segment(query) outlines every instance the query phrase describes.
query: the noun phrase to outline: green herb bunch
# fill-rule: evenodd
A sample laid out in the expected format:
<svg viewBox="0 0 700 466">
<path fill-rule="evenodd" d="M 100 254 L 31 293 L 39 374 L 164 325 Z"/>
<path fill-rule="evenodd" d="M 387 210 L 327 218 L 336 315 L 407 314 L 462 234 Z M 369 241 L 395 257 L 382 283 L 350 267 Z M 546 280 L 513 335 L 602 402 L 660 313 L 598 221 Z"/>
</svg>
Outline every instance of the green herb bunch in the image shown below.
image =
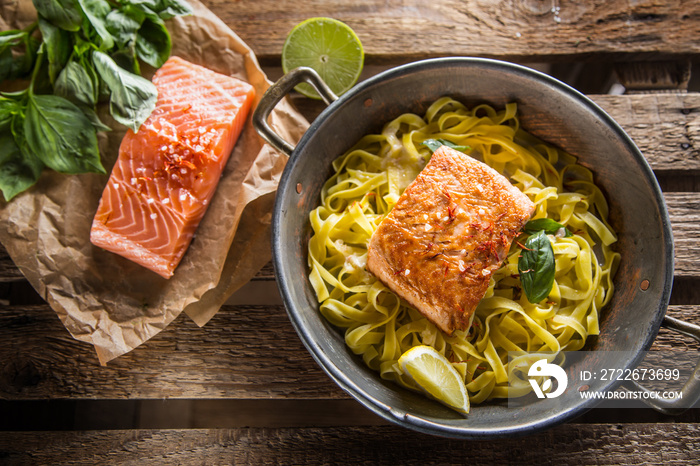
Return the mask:
<svg viewBox="0 0 700 466">
<path fill-rule="evenodd" d="M 117 121 L 136 132 L 154 109 L 158 91 L 150 81 L 140 76 L 139 60 L 158 69 L 170 57 L 172 39 L 163 21 L 173 17 L 190 14 L 192 10 L 185 0 L 33 0 L 39 19 L 24 29 L 0 32 L 0 83 L 9 80 L 28 80 L 27 88 L 19 92 L 0 92 L 0 189 L 7 201 L 34 185 L 45 166 L 60 173 L 73 174 L 91 172 L 106 173 L 100 159 L 96 132 L 110 130 L 97 116 L 97 103 L 109 101 L 110 114 Z"/>
</svg>

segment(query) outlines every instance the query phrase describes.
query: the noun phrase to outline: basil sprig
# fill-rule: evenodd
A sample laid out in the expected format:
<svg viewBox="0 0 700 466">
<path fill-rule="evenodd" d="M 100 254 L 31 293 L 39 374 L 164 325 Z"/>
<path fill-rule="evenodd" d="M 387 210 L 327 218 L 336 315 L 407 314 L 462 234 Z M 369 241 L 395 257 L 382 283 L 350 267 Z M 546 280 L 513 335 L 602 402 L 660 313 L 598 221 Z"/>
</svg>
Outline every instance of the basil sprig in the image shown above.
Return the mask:
<svg viewBox="0 0 700 466">
<path fill-rule="evenodd" d="M 553 286 L 555 274 L 555 264 L 554 255 L 551 243 L 544 230 L 540 230 L 535 234 L 530 236 L 527 240 L 518 263 L 518 269 L 523 290 L 529 302 L 534 303 L 539 303 L 548 296 Z"/>
<path fill-rule="evenodd" d="M 171 38 L 163 20 L 192 13 L 192 9 L 185 0 L 33 0 L 39 19 L 25 29 L 0 32 L 0 84 L 6 80 L 27 79 L 28 87 L 21 91 L 0 93 L 0 189 L 7 201 L 34 185 L 45 167 L 62 173 L 73 174 L 91 172 L 106 173 L 100 159 L 96 132 L 110 130 L 97 116 L 97 105 L 109 99 L 111 116 L 118 122 L 136 131 L 151 113 L 157 98 L 157 90 L 151 82 L 141 77 L 139 60 L 158 69 L 170 57 Z"/>
<path fill-rule="evenodd" d="M 458 145 L 448 140 L 444 139 L 427 139 L 421 144 L 425 145 L 433 154 L 440 146 L 445 145 L 455 150 L 463 152 L 470 149 L 470 146 Z"/>
</svg>

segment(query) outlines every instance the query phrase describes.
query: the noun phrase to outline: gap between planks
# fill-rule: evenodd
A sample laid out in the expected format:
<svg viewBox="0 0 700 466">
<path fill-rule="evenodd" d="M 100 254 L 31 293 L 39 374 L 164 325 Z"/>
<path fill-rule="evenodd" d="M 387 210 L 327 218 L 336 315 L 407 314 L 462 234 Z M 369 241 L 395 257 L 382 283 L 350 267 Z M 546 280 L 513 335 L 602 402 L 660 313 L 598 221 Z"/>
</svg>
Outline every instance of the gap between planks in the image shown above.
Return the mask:
<svg viewBox="0 0 700 466">
<path fill-rule="evenodd" d="M 495 440 L 459 440 L 431 436 L 395 426 L 280 428 L 84 431 L 72 432 L 7 432 L 0 436 L 0 458 L 6 464 L 142 464 L 151 462 L 163 465 L 174 464 L 391 464 L 415 465 L 436 464 L 508 464 L 513 463 L 535 465 L 556 464 L 689 464 L 697 462 L 700 426 L 691 423 L 669 424 L 644 423 L 640 424 L 566 424 L 530 436 Z"/>
<path fill-rule="evenodd" d="M 131 352 L 101 367 L 91 346 L 74 340 L 48 305 L 0 307 L 0 354 L 4 355 L 0 367 L 0 399 L 6 400 L 173 399 L 261 399 L 333 400 L 350 398 L 317 365 L 298 337 L 282 306 L 225 306 L 205 327 L 199 328 L 184 315 L 177 319 L 159 334 Z M 689 338 L 662 328 L 652 347 L 653 351 L 700 351 L 700 345 Z M 700 323 L 700 305 L 670 306 L 667 314 L 694 323 Z"/>
</svg>

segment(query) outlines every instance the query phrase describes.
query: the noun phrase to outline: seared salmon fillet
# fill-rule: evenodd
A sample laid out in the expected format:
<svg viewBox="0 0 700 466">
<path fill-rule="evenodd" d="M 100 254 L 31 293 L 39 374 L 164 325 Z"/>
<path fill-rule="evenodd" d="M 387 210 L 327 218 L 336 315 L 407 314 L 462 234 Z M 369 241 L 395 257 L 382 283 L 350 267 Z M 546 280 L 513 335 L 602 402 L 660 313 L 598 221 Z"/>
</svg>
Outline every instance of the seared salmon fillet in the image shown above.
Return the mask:
<svg viewBox="0 0 700 466">
<path fill-rule="evenodd" d="M 487 165 L 465 154 L 443 145 L 435 151 L 430 161 L 417 177 L 405 190 L 390 213 L 385 217 L 371 237 L 368 252 L 367 269 L 398 295 L 414 307 L 448 335 L 456 329 L 464 330 L 469 326 L 473 312 L 487 290 L 491 274 L 500 267 L 514 238 L 533 213 L 535 205 L 503 176 Z"/>
<path fill-rule="evenodd" d="M 159 91 L 155 109 L 135 134 L 129 129 L 120 146 L 119 155 L 104 191 L 93 221 L 90 238 L 93 244 L 127 258 L 167 278 L 171 276 L 185 253 L 215 191 L 220 177 L 245 122 L 255 95 L 254 87 L 240 80 L 220 74 L 172 56 L 155 74 L 153 81 Z"/>
</svg>

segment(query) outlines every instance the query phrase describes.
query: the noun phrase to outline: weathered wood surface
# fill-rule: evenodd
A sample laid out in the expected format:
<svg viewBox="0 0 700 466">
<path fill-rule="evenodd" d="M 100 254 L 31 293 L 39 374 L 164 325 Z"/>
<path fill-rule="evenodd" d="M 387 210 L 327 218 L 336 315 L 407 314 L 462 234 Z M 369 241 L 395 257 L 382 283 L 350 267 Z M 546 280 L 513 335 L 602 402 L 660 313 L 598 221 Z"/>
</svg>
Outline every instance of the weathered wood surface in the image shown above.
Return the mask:
<svg viewBox="0 0 700 466">
<path fill-rule="evenodd" d="M 696 40 L 700 35 L 700 3 L 694 0 L 654 1 L 600 0 L 581 2 L 550 0 L 450 0 L 385 2 L 376 0 L 311 2 L 300 2 L 293 0 L 260 0 L 253 2 L 236 2 L 233 7 L 229 0 L 204 0 L 205 4 L 251 46 L 262 61 L 278 59 L 285 38 L 294 25 L 307 18 L 317 16 L 330 16 L 345 22 L 353 28 L 364 45 L 368 62 L 394 62 L 431 56 L 458 55 L 481 56 L 513 60 L 575 60 L 628 59 L 691 56 L 700 54 L 700 43 Z"/>
<path fill-rule="evenodd" d="M 7 432 L 0 436 L 0 460 L 6 465 L 59 463 L 76 465 L 83 464 L 231 464 L 396 464 L 413 465 L 436 464 L 571 464 L 620 464 L 695 464 L 700 446 L 700 426 L 693 424 L 568 424 L 530 437 L 505 439 L 496 443 L 487 441 L 467 441 L 433 437 L 392 426 L 329 428 L 266 428 L 167 430 L 143 430 L 64 432 Z"/>
<path fill-rule="evenodd" d="M 349 399 L 348 395 L 335 385 L 313 360 L 297 336 L 282 306 L 225 306 L 205 327 L 199 328 L 183 315 L 154 338 L 133 351 L 111 362 L 105 367 L 100 367 L 91 346 L 73 340 L 48 305 L 31 306 L 7 306 L 0 310 L 0 400 L 95 399 L 280 399 Z M 654 345 L 654 350 L 683 349 L 698 351 L 699 346 L 689 339 L 663 328 Z M 700 324 L 700 304 L 670 307 L 668 315 Z"/>
<path fill-rule="evenodd" d="M 0 464 L 230 464 L 234 463 L 311 464 L 549 463 L 558 464 L 697 464 L 700 447 L 700 409 L 676 416 L 664 416 L 648 409 L 629 410 L 595 409 L 570 423 L 533 436 L 490 442 L 466 442 L 426 436 L 394 426 L 362 407 L 328 378 L 307 352 L 294 331 L 276 293 L 272 268 L 269 264 L 202 329 L 183 316 L 150 341 L 101 368 L 91 346 L 73 340 L 50 307 L 38 298 L 0 247 L 0 431 Z M 431 57 L 462 55 L 491 57 L 527 63 L 549 63 L 561 71 L 574 63 L 579 75 L 603 71 L 595 80 L 603 93 L 614 68 L 629 91 L 684 89 L 688 82 L 687 64 L 700 61 L 700 3 L 696 0 L 622 0 L 579 2 L 560 0 L 438 0 L 298 2 L 294 0 L 256 1 L 203 0 L 205 4 L 251 46 L 273 80 L 280 76 L 280 52 L 286 35 L 297 22 L 312 16 L 331 16 L 347 22 L 359 34 L 367 53 L 363 79 L 400 63 Z M 669 315 L 700 324 L 700 93 L 658 93 L 645 95 L 590 95 L 626 130 L 644 154 L 663 187 L 672 222 L 676 251 L 676 278 Z M 652 348 L 698 350 L 700 344 L 663 328 Z M 310 120 L 324 107 L 317 102 L 293 98 Z"/>
</svg>

